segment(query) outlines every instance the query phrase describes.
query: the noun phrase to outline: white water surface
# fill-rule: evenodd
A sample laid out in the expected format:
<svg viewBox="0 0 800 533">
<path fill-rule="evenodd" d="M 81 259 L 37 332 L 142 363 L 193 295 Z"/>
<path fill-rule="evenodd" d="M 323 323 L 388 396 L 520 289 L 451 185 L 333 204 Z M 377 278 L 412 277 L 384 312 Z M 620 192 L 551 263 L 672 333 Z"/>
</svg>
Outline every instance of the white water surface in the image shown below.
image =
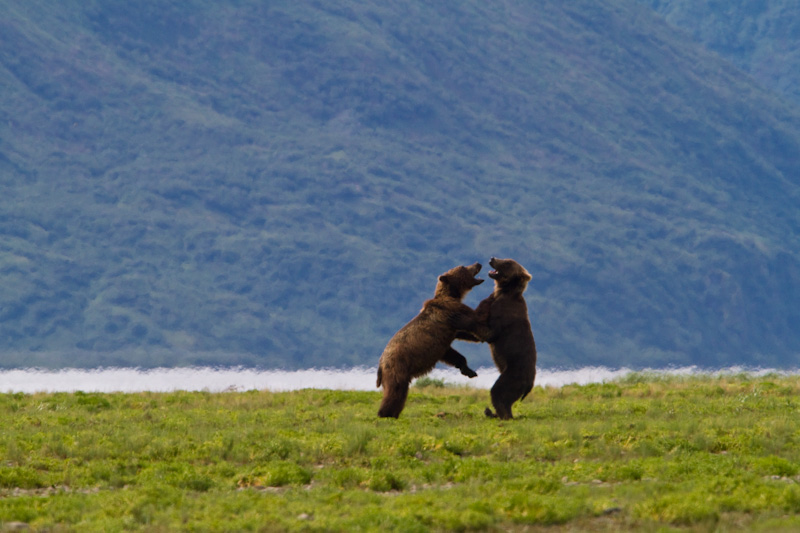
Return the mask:
<svg viewBox="0 0 800 533">
<path fill-rule="evenodd" d="M 376 368 L 359 367 L 347 370 L 312 369 L 293 371 L 262 370 L 242 368 L 225 369 L 205 367 L 144 369 L 129 368 L 42 370 L 34 369 L 0 370 L 0 393 L 73 392 L 168 392 L 180 390 L 217 392 L 254 390 L 285 391 L 305 389 L 376 390 Z M 559 370 L 537 369 L 536 386 L 559 387 L 570 384 L 601 383 L 620 379 L 634 371 L 626 368 L 587 367 L 573 370 Z M 470 380 L 456 370 L 436 368 L 427 377 L 439 379 L 448 384 L 461 385 L 482 389 L 490 389 L 499 374 L 495 368 L 479 368 L 477 377 Z M 800 369 L 791 371 L 734 367 L 712 371 L 690 367 L 665 369 L 648 369 L 640 372 L 670 375 L 715 374 L 736 374 L 744 372 L 755 376 L 764 374 L 799 375 Z"/>
</svg>

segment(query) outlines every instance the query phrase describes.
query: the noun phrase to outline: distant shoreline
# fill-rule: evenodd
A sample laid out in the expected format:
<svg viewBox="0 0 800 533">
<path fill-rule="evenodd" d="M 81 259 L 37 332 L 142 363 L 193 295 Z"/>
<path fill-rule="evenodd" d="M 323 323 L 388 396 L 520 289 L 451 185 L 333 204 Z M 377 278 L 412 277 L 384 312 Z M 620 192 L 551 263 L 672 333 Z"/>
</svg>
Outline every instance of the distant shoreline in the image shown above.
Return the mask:
<svg viewBox="0 0 800 533">
<path fill-rule="evenodd" d="M 361 367 L 346 370 L 324 369 L 311 369 L 291 371 L 240 368 L 226 369 L 206 367 L 148 369 L 122 368 L 46 370 L 32 369 L 0 370 L 0 393 L 75 392 L 168 392 L 180 390 L 193 391 L 228 392 L 252 390 L 289 391 L 309 388 L 318 389 L 375 391 L 376 369 Z M 612 369 L 605 367 L 586 367 L 578 369 L 564 370 L 537 369 L 536 386 L 559 387 L 571 384 L 583 385 L 618 380 L 632 373 L 675 375 L 685 376 L 746 373 L 758 376 L 767 374 L 796 375 L 800 370 L 783 370 L 735 367 L 713 370 L 692 367 L 634 370 L 626 368 Z M 427 376 L 455 386 L 467 386 L 480 389 L 489 389 L 499 375 L 495 368 L 478 368 L 478 378 L 468 379 L 455 370 L 437 368 Z"/>
</svg>

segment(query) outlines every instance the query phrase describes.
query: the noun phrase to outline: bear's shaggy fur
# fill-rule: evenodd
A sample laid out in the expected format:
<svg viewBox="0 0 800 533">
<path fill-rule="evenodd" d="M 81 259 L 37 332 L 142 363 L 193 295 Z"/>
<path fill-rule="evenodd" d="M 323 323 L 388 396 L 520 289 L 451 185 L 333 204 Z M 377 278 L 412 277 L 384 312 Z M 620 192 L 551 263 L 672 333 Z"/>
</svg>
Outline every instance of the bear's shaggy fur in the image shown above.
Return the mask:
<svg viewBox="0 0 800 533">
<path fill-rule="evenodd" d="M 531 277 L 525 268 L 512 259 L 497 259 L 493 257 L 489 263 L 494 270 L 489 272 L 488 276 L 496 281 L 493 293 L 481 302 L 475 311 L 481 321 L 488 325 L 489 335 L 485 337 L 476 336 L 478 340 L 489 342 L 493 359 L 501 374 L 491 389 L 491 400 L 496 413 L 487 408 L 485 412 L 487 416 L 508 419 L 513 418 L 511 406 L 515 402 L 524 398 L 532 389 L 535 380 L 537 354 L 526 303 L 523 294 Z M 469 335 L 459 334 L 459 338 L 467 340 L 476 340 Z"/>
<path fill-rule="evenodd" d="M 415 378 L 431 372 L 438 360 L 460 369 L 461 373 L 469 377 L 476 377 L 476 373 L 468 367 L 466 359 L 450 346 L 457 333 L 462 332 L 479 338 L 488 334 L 486 327 L 479 325 L 474 310 L 461 302 L 471 288 L 485 281 L 475 277 L 482 267 L 478 262 L 471 266 L 458 266 L 439 276 L 434 297 L 426 301 L 418 315 L 395 334 L 388 343 L 380 358 L 377 376 L 377 387 L 383 386 L 383 399 L 378 413 L 380 417 L 398 417 L 404 408 L 410 383 Z"/>
</svg>

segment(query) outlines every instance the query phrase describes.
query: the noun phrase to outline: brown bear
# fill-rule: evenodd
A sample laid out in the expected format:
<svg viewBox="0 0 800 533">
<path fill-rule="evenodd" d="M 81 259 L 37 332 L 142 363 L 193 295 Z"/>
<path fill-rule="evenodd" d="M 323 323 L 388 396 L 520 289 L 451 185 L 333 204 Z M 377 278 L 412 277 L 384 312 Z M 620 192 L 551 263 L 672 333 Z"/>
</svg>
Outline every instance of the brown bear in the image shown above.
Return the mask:
<svg viewBox="0 0 800 533">
<path fill-rule="evenodd" d="M 525 268 L 512 259 L 497 259 L 493 257 L 488 261 L 493 270 L 487 274 L 496 281 L 493 293 L 479 304 L 475 311 L 481 321 L 488 325 L 489 335 L 485 337 L 459 333 L 458 338 L 465 340 L 481 340 L 489 343 L 493 360 L 501 374 L 490 391 L 492 401 L 496 414 L 488 407 L 485 412 L 487 416 L 508 419 L 513 418 L 511 406 L 515 402 L 522 399 L 532 390 L 535 378 L 537 354 L 526 303 L 523 294 L 531 277 Z"/>
<path fill-rule="evenodd" d="M 459 331 L 478 338 L 489 335 L 486 326 L 480 326 L 473 309 L 461 302 L 470 290 L 484 281 L 475 277 L 482 267 L 478 262 L 471 266 L 456 267 L 439 276 L 434 297 L 425 301 L 419 314 L 395 334 L 389 341 L 380 358 L 377 375 L 377 387 L 383 386 L 383 399 L 378 413 L 380 417 L 399 417 L 406 401 L 410 382 L 415 378 L 430 372 L 439 360 L 460 369 L 461 373 L 469 377 L 476 377 L 476 373 L 468 367 L 466 358 L 450 346 Z"/>
</svg>

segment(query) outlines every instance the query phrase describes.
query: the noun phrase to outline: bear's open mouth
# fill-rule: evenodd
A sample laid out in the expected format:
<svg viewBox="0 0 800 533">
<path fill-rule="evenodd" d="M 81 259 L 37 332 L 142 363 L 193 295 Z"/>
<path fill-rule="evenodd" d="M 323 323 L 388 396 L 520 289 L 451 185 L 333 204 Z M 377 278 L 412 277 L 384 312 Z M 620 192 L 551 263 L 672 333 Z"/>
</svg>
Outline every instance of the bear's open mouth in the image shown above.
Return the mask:
<svg viewBox="0 0 800 533">
<path fill-rule="evenodd" d="M 492 270 L 488 272 L 488 276 L 493 279 L 499 274 L 497 270 Z"/>
</svg>

